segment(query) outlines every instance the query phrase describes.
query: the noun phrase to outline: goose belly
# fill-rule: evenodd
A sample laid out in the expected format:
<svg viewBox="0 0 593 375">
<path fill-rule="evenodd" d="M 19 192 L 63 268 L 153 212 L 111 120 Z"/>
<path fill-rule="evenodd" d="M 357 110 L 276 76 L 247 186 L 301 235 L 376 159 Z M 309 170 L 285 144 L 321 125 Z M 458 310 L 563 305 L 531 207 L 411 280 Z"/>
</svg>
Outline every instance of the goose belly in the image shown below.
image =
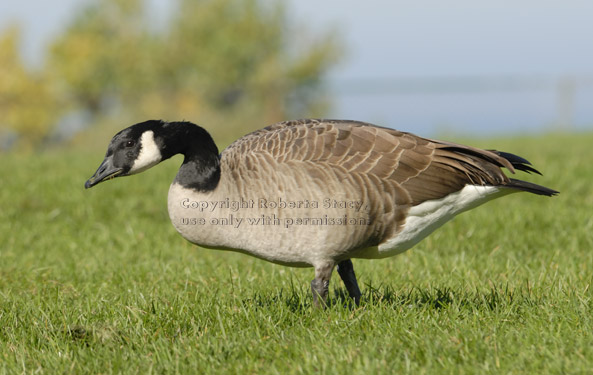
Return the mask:
<svg viewBox="0 0 593 375">
<path fill-rule="evenodd" d="M 370 203 L 355 189 L 334 189 L 341 194 L 329 197 L 316 188 L 311 191 L 293 190 L 283 190 L 281 194 L 261 196 L 231 192 L 199 193 L 173 183 L 169 192 L 169 212 L 172 223 L 181 235 L 189 241 L 202 247 L 243 252 L 276 263 L 295 266 L 309 266 L 326 259 L 339 260 L 349 258 L 386 258 L 406 251 L 458 214 L 513 191 L 502 188 L 470 185 L 441 199 L 427 201 L 412 207 L 408 211 L 403 225 L 396 226 L 393 213 L 383 213 L 368 209 Z M 384 233 L 395 233 L 387 238 Z M 368 247 L 374 241 L 379 244 Z"/>
<path fill-rule="evenodd" d="M 331 197 L 317 191 L 288 190 L 264 196 L 246 193 L 240 194 L 225 194 L 221 192 L 199 193 L 173 183 L 169 192 L 169 215 L 174 226 L 184 238 L 193 243 L 208 248 L 231 250 L 246 253 L 276 263 L 297 266 L 305 266 L 314 264 L 320 260 L 344 258 L 351 249 L 360 247 L 372 229 L 368 209 L 357 191 L 351 194 L 342 191 L 339 196 Z"/>
</svg>

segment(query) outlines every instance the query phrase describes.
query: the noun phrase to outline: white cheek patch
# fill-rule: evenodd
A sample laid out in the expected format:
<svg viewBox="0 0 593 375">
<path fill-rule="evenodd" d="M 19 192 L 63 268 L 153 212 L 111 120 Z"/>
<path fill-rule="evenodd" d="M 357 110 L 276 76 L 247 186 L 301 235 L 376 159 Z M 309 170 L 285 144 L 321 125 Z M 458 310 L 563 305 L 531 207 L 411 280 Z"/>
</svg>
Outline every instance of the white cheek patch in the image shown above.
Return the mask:
<svg viewBox="0 0 593 375">
<path fill-rule="evenodd" d="M 153 131 L 145 131 L 142 135 L 140 141 L 141 148 L 140 152 L 128 174 L 133 174 L 138 173 L 150 168 L 158 163 L 162 160 L 162 156 L 158 147 L 154 139 L 154 135 Z"/>
</svg>

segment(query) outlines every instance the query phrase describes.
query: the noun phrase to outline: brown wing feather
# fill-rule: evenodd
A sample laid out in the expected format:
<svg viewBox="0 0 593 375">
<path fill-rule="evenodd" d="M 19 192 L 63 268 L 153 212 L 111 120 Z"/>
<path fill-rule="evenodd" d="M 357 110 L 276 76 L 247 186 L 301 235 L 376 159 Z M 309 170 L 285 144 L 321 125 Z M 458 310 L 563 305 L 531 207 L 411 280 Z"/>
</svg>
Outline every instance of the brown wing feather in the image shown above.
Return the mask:
<svg viewBox="0 0 593 375">
<path fill-rule="evenodd" d="M 399 197 L 400 203 L 415 205 L 430 199 L 438 199 L 461 189 L 467 184 L 490 185 L 504 185 L 509 183 L 509 178 L 502 172 L 501 167 L 505 167 L 514 173 L 514 168 L 508 160 L 494 152 L 461 145 L 422 138 L 412 134 L 359 122 L 328 120 L 298 120 L 275 124 L 242 137 L 223 151 L 228 155 L 234 155 L 234 162 L 240 163 L 245 154 L 266 154 L 279 162 L 314 162 L 332 168 L 344 169 L 354 175 L 371 175 L 402 188 L 407 197 Z M 384 191 L 393 190 L 393 187 L 385 187 Z"/>
</svg>

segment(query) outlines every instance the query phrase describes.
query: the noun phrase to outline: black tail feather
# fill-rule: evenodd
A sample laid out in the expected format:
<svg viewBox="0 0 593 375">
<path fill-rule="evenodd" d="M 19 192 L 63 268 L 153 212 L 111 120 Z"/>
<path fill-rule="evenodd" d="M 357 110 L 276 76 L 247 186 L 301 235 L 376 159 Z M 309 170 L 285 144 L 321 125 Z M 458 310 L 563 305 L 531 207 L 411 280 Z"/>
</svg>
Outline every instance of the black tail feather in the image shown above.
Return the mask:
<svg viewBox="0 0 593 375">
<path fill-rule="evenodd" d="M 506 185 L 507 187 L 539 195 L 552 196 L 559 194 L 558 191 L 539 185 L 529 182 L 516 179 L 510 179 L 510 182 Z M 529 161 L 517 155 L 510 153 L 494 150 L 488 150 L 502 157 L 510 162 L 513 167 L 517 170 L 523 171 L 527 173 L 534 173 L 542 175 L 539 171 L 532 167 Z"/>
<path fill-rule="evenodd" d="M 505 186 L 507 187 L 539 195 L 549 196 L 553 196 L 559 194 L 559 192 L 549 188 L 529 182 L 524 181 L 515 179 L 510 179 L 510 183 Z"/>
<path fill-rule="evenodd" d="M 540 172 L 531 166 L 532 164 L 527 160 L 517 155 L 510 153 L 494 150 L 488 150 L 504 158 L 510 162 L 515 169 L 528 173 L 532 173 L 532 172 L 537 174 L 542 175 Z"/>
</svg>

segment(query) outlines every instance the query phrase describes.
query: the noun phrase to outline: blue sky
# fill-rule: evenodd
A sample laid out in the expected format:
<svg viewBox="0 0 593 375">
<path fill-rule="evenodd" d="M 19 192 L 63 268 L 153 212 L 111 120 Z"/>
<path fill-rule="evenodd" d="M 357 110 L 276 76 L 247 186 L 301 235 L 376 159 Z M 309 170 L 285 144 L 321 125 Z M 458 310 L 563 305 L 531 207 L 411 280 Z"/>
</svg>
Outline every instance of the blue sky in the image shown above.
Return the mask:
<svg viewBox="0 0 593 375">
<path fill-rule="evenodd" d="M 545 74 L 592 73 L 593 66 L 593 2 L 584 0 L 551 1 L 547 0 L 506 0 L 490 1 L 472 0 L 364 1 L 346 1 L 328 0 L 317 6 L 314 1 L 293 1 L 299 18 L 312 19 L 316 25 L 336 24 L 344 33 L 351 49 L 351 55 L 346 65 L 340 69 L 340 74 L 351 76 L 372 75 L 387 76 Z"/>
<path fill-rule="evenodd" d="M 473 134 L 494 134 L 508 132 L 536 132 L 550 130 L 563 118 L 568 119 L 576 129 L 592 129 L 593 123 L 593 60 L 593 0 L 506 0 L 490 1 L 468 0 L 368 1 L 332 0 L 290 0 L 289 5 L 294 24 L 304 26 L 311 31 L 337 30 L 347 46 L 345 58 L 330 74 L 329 79 L 335 104 L 328 116 L 370 121 L 419 133 L 466 132 Z M 0 30 L 17 21 L 24 27 L 24 53 L 29 61 L 40 61 L 45 45 L 84 0 L 24 0 L 0 2 Z M 165 22 L 169 2 L 165 0 L 151 0 L 154 17 Z M 570 87 L 565 92 L 557 87 Z"/>
</svg>

